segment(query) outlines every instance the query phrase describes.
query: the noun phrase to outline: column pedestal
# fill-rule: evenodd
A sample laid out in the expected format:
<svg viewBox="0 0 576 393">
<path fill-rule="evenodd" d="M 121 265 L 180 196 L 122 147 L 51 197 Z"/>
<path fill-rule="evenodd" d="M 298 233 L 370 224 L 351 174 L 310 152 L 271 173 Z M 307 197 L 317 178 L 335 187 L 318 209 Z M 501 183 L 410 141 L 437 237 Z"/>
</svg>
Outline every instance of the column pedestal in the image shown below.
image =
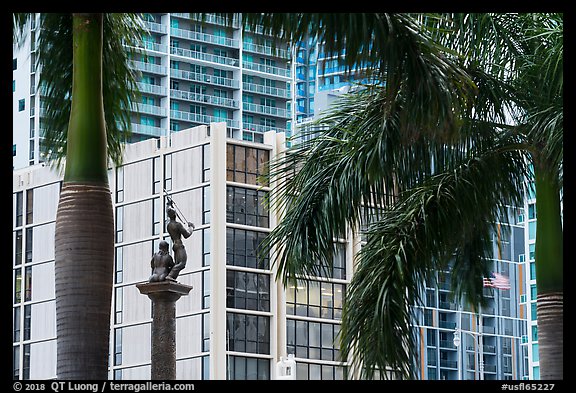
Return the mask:
<svg viewBox="0 0 576 393">
<path fill-rule="evenodd" d="M 139 290 L 141 294 L 147 295 L 151 300 L 153 305 L 152 312 L 151 345 L 151 380 L 176 380 L 176 308 L 175 303 L 180 297 L 187 295 L 193 287 L 176 282 L 165 280 L 167 281 L 137 284 L 136 286 Z"/>
</svg>

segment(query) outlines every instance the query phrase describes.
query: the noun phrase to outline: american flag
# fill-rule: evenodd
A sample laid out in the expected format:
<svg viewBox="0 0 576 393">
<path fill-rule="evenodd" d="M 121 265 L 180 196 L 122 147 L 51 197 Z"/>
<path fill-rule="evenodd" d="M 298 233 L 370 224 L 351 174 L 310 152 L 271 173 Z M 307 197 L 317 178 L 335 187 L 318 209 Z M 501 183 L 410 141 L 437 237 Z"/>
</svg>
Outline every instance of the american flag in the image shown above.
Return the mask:
<svg viewBox="0 0 576 393">
<path fill-rule="evenodd" d="M 490 287 L 503 290 L 510 290 L 511 287 L 509 278 L 501 274 L 494 272 L 493 272 L 490 278 L 483 278 L 483 286 L 486 287 Z"/>
</svg>

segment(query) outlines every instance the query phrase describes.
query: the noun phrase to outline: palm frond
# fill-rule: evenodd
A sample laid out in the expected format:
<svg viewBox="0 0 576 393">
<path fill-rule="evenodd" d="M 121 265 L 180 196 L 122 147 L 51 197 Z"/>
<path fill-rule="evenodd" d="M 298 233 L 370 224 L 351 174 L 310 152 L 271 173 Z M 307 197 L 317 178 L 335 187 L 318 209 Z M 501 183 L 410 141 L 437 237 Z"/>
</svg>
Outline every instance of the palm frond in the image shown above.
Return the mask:
<svg viewBox="0 0 576 393">
<path fill-rule="evenodd" d="M 483 152 L 470 152 L 468 161 L 453 170 L 435 174 L 420 185 L 404 192 L 399 202 L 384 212 L 382 217 L 368 227 L 367 240 L 357 257 L 357 268 L 348 289 L 342 319 L 341 346 L 345 358 L 354 349 L 353 363 L 362 364 L 366 377 L 371 378 L 376 370 L 394 369 L 399 371 L 407 378 L 414 378 L 413 362 L 417 350 L 410 326 L 415 317 L 410 306 L 419 304 L 423 284 L 438 270 L 451 266 L 453 289 L 456 295 L 476 305 L 483 303 L 482 277 L 487 275 L 485 259 L 491 255 L 491 234 L 497 221 L 505 212 L 503 206 L 521 203 L 524 162 L 524 156 L 515 150 L 508 150 L 507 145 L 515 141 L 511 133 L 512 141 L 507 138 Z"/>
<path fill-rule="evenodd" d="M 68 122 L 70 114 L 72 83 L 72 14 L 62 14 L 50 13 L 41 15 L 42 32 L 39 36 L 38 49 L 38 65 L 41 69 L 40 80 L 41 91 L 45 104 L 42 126 L 45 152 L 49 152 L 50 163 L 60 167 L 66 154 Z M 139 16 L 134 14 L 105 14 L 104 20 L 103 73 L 103 98 L 107 128 L 108 156 L 116 165 L 121 162 L 124 142 L 128 140 L 131 128 L 130 113 L 132 103 L 137 101 L 139 92 L 135 72 L 129 67 L 129 59 L 133 56 L 137 42 L 141 39 L 143 30 Z"/>
</svg>

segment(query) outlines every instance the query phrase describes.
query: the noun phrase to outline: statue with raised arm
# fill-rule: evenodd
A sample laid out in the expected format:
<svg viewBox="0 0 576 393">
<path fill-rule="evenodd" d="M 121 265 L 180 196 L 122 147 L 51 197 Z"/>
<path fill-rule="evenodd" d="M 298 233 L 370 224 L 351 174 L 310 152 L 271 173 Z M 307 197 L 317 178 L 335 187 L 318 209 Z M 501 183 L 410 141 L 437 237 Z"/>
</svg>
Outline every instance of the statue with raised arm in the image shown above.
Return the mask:
<svg viewBox="0 0 576 393">
<path fill-rule="evenodd" d="M 151 265 L 152 273 L 149 279 L 149 282 L 155 282 L 164 281 L 175 265 L 173 259 L 168 250 L 169 246 L 168 242 L 164 241 L 160 241 L 159 246 L 159 251 L 153 255 L 151 261 Z"/>
<path fill-rule="evenodd" d="M 176 220 L 176 211 L 174 208 L 174 202 L 169 198 L 167 205 L 167 214 L 169 218 L 169 222 L 167 224 L 167 230 L 173 242 L 174 260 L 175 264 L 166 277 L 166 279 L 175 281 L 181 270 L 185 267 L 187 260 L 187 254 L 184 245 L 182 241 L 182 237 L 186 238 L 190 237 L 195 228 L 192 222 L 187 222 L 188 229 L 181 223 Z"/>
</svg>

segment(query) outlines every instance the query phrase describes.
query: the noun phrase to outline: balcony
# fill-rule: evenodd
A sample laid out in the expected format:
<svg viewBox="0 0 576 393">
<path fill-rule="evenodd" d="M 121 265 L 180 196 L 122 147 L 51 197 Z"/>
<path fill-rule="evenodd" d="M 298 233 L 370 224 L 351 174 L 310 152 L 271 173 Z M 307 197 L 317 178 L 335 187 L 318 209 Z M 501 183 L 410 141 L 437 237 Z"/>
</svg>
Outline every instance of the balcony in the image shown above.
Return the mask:
<svg viewBox="0 0 576 393">
<path fill-rule="evenodd" d="M 242 128 L 243 130 L 252 131 L 260 133 L 264 133 L 268 131 L 273 130 L 277 132 L 281 132 L 290 133 L 290 130 L 279 128 L 277 127 L 265 126 L 252 123 L 248 123 L 244 122 Z"/>
<path fill-rule="evenodd" d="M 131 67 L 139 71 L 142 71 L 160 75 L 165 76 L 166 76 L 167 71 L 167 67 L 155 64 L 142 62 L 140 61 L 131 61 Z"/>
<path fill-rule="evenodd" d="M 243 42 L 243 50 L 250 52 L 276 57 L 284 59 L 290 59 L 290 53 L 288 50 L 270 46 L 260 45 L 255 44 L 246 42 Z"/>
<path fill-rule="evenodd" d="M 242 64 L 245 69 L 274 75 L 279 76 L 286 78 L 290 78 L 291 74 L 290 69 L 286 68 L 282 68 L 278 67 L 255 63 L 246 61 L 243 61 Z"/>
<path fill-rule="evenodd" d="M 450 360 L 440 359 L 440 365 L 441 367 L 457 369 L 458 367 L 457 361 Z"/>
<path fill-rule="evenodd" d="M 151 32 L 163 34 L 167 34 L 167 28 L 166 26 L 159 23 L 147 21 L 144 21 L 144 26 Z"/>
<path fill-rule="evenodd" d="M 203 15 L 205 19 L 202 19 L 202 16 L 189 13 L 172 13 L 170 14 L 179 17 L 193 20 L 201 22 L 219 25 L 224 26 L 230 26 L 229 22 L 223 17 L 215 14 L 211 14 L 207 13 Z M 237 28 L 241 26 L 240 25 L 238 18 L 235 16 L 231 24 L 233 28 Z"/>
<path fill-rule="evenodd" d="M 142 114 L 146 114 L 165 117 L 166 115 L 166 110 L 165 108 L 153 105 L 138 103 L 134 104 L 132 104 L 132 111 L 134 111 Z"/>
<path fill-rule="evenodd" d="M 243 82 L 243 90 L 246 91 L 266 95 L 268 95 L 285 99 L 290 99 L 290 93 L 288 90 L 251 83 Z"/>
<path fill-rule="evenodd" d="M 201 33 L 175 28 L 171 28 L 170 31 L 172 36 L 186 39 L 201 42 L 210 44 L 223 46 L 236 49 L 239 49 L 239 41 L 225 37 L 223 37 L 205 33 Z"/>
<path fill-rule="evenodd" d="M 210 95 L 189 92 L 171 89 L 170 92 L 170 97 L 183 100 L 194 102 L 202 103 L 206 103 L 223 107 L 234 109 L 238 109 L 239 105 L 238 101 L 232 99 L 219 97 Z"/>
<path fill-rule="evenodd" d="M 195 123 L 205 124 L 209 124 L 212 122 L 220 122 L 225 121 L 228 127 L 239 129 L 239 122 L 231 119 L 223 119 L 212 116 L 202 114 L 198 114 L 180 111 L 175 110 L 171 110 L 170 115 L 172 120 L 180 120 Z"/>
<path fill-rule="evenodd" d="M 155 137 L 159 137 L 163 135 L 165 135 L 166 131 L 163 128 L 133 123 L 131 124 L 132 132 L 134 133 L 146 135 Z"/>
<path fill-rule="evenodd" d="M 443 321 L 439 321 L 439 327 L 441 328 L 453 330 L 456 328 L 456 323 L 454 322 Z"/>
<path fill-rule="evenodd" d="M 239 67 L 239 60 L 235 58 L 228 57 L 215 55 L 202 52 L 179 48 L 172 46 L 170 48 L 170 54 L 184 57 L 218 64 L 233 67 Z"/>
<path fill-rule="evenodd" d="M 165 87 L 157 85 L 152 85 L 147 83 L 139 82 L 138 81 L 137 85 L 141 93 L 153 94 L 163 96 L 167 95 L 166 94 L 167 90 Z"/>
<path fill-rule="evenodd" d="M 233 88 L 239 88 L 239 81 L 232 79 L 221 77 L 200 73 L 185 71 L 172 68 L 170 70 L 170 76 L 172 77 L 190 81 L 200 82 L 221 86 Z"/>
<path fill-rule="evenodd" d="M 287 109 L 268 106 L 249 103 L 243 103 L 243 110 L 254 113 L 280 117 L 283 118 L 289 118 Z"/>
</svg>

